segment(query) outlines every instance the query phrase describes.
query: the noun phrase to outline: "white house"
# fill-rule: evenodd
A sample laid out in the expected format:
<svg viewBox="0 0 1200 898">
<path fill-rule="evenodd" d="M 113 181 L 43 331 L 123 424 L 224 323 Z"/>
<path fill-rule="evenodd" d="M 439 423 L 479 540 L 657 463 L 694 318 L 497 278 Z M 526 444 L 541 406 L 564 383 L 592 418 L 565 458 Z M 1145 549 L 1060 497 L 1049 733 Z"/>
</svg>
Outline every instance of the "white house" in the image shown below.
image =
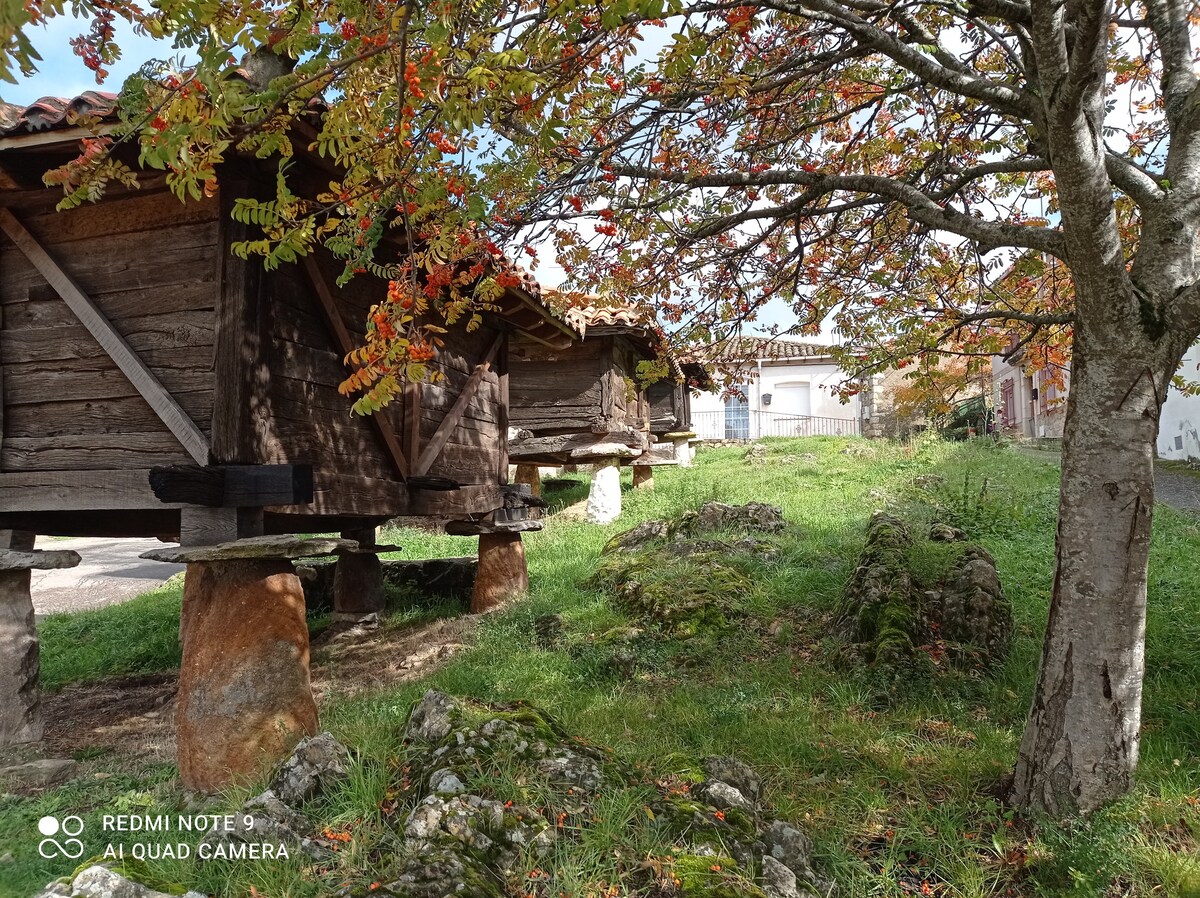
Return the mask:
<svg viewBox="0 0 1200 898">
<path fill-rule="evenodd" d="M 755 439 L 765 436 L 848 435 L 861 433 L 861 411 L 857 395 L 847 404 L 841 404 L 834 389 L 845 380 L 845 374 L 832 359 L 827 346 L 782 338 L 742 337 L 736 345 L 727 344 L 717 351 L 716 355 L 739 360 L 738 395 L 726 398 L 714 392 L 694 394 L 691 405 L 693 429 L 700 439 Z"/>
<path fill-rule="evenodd" d="M 1165 459 L 1200 460 L 1200 396 L 1187 395 L 1172 387 L 1161 412 L 1158 442 L 1158 456 Z M 1200 378 L 1200 342 L 1191 348 L 1185 356 L 1178 372 L 1185 380 L 1194 381 Z"/>
</svg>

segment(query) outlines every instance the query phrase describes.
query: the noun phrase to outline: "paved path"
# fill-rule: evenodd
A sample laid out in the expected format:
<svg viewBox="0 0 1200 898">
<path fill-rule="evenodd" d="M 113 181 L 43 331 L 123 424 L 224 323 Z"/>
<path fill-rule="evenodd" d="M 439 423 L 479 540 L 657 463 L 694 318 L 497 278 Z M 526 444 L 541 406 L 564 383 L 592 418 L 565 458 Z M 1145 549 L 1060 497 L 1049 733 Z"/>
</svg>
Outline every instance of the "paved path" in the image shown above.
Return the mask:
<svg viewBox="0 0 1200 898">
<path fill-rule="evenodd" d="M 1177 470 L 1162 463 L 1155 463 L 1155 500 L 1178 510 L 1200 515 L 1200 472 L 1194 474 Z M 1035 460 L 1057 463 L 1060 459 L 1060 452 L 1017 446 L 1016 451 Z"/>
<path fill-rule="evenodd" d="M 33 572 L 31 593 L 37 615 L 84 610 L 122 602 L 158 586 L 185 566 L 143 560 L 138 557 L 140 553 L 164 545 L 156 539 L 76 538 L 62 539 L 39 537 L 36 547 L 40 549 L 70 549 L 79 553 L 82 560 L 76 568 Z"/>
<path fill-rule="evenodd" d="M 1200 515 L 1200 476 L 1171 469 L 1159 463 L 1155 469 L 1155 491 L 1156 501 L 1160 501 L 1178 510 Z"/>
</svg>

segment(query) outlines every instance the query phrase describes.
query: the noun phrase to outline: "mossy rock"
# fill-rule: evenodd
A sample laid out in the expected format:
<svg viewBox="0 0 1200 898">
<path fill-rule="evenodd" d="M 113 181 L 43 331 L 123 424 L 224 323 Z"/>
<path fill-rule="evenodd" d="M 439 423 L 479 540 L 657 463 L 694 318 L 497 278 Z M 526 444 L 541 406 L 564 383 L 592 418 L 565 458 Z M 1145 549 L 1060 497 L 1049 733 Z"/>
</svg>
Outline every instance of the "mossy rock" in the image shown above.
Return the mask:
<svg viewBox="0 0 1200 898">
<path fill-rule="evenodd" d="M 766 898 L 765 893 L 754 882 L 749 872 L 739 865 L 735 859 L 721 854 L 711 855 L 681 854 L 675 857 L 672 867 L 672 874 L 678 882 L 679 894 L 687 898 Z"/>
</svg>

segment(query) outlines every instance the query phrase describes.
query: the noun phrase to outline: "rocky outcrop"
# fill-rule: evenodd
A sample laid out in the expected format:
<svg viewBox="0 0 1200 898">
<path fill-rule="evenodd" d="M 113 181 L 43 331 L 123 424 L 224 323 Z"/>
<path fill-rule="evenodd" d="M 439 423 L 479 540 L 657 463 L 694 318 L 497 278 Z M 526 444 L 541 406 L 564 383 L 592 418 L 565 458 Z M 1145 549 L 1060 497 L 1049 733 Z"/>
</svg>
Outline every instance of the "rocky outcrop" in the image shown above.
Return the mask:
<svg viewBox="0 0 1200 898">
<path fill-rule="evenodd" d="M 951 543 L 938 551 L 955 553 L 947 568 L 939 573 L 923 569 L 919 578 L 912 560 L 915 540 L 908 526 L 900 519 L 882 512 L 874 514 L 868 526 L 867 541 L 854 572 L 845 589 L 836 619 L 838 635 L 856 645 L 869 662 L 899 667 L 924 662 L 940 663 L 943 657 L 958 667 L 990 668 L 1007 658 L 1013 635 L 1012 607 L 1003 592 L 993 557 L 981 547 L 964 543 L 965 534 L 956 528 L 935 524 L 929 533 L 931 543 Z"/>
<path fill-rule="evenodd" d="M 711 501 L 705 503 L 695 510 L 685 512 L 673 521 L 659 520 L 646 521 L 611 538 L 601 552 L 607 555 L 642 551 L 668 541 L 683 545 L 672 549 L 678 555 L 695 553 L 686 546 L 699 546 L 703 549 L 725 549 L 731 540 L 699 540 L 695 538 L 726 532 L 775 534 L 783 531 L 786 525 L 779 507 L 761 503 L 734 505 Z M 737 542 L 752 544 L 756 552 L 770 545 L 754 538 L 746 538 Z"/>
<path fill-rule="evenodd" d="M 571 842 L 596 822 L 591 806 L 606 790 L 627 787 L 631 777 L 602 751 L 572 739 L 544 713 L 527 705 L 493 707 L 462 702 L 431 689 L 414 707 L 404 734 L 412 747 L 403 785 L 414 804 L 396 829 L 401 841 L 391 873 L 366 888 L 349 889 L 348 896 L 383 895 L 392 898 L 500 898 L 513 874 L 552 852 L 570 858 Z M 665 874 L 677 880 L 682 894 L 700 898 L 782 898 L 831 895 L 835 887 L 814 870 L 808 837 L 784 821 L 766 820 L 757 773 L 736 758 L 721 757 L 705 760 L 706 780 L 693 786 L 662 790 L 646 812 L 664 841 L 656 854 L 673 859 Z M 522 784 L 522 792 L 539 795 L 537 808 L 498 794 L 496 785 L 511 778 Z M 499 780 L 487 771 L 504 770 Z"/>
<path fill-rule="evenodd" d="M 68 882 L 54 882 L 33 898 L 178 898 L 177 893 L 163 892 L 134 881 L 102 865 L 86 866 Z M 200 892 L 188 891 L 181 898 L 206 898 Z"/>
</svg>

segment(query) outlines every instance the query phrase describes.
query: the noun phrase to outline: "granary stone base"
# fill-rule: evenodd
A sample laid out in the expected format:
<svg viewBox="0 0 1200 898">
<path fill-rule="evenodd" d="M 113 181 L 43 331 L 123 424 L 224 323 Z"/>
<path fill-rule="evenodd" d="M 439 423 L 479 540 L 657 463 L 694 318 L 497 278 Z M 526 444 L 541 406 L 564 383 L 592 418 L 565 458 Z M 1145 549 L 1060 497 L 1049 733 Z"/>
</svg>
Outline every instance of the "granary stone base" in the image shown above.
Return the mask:
<svg viewBox="0 0 1200 898">
<path fill-rule="evenodd" d="M 0 747 L 40 741 L 43 733 L 39 683 L 40 651 L 30 590 L 30 570 L 0 571 Z"/>
<path fill-rule="evenodd" d="M 586 507 L 587 521 L 596 524 L 609 524 L 617 519 L 621 512 L 621 489 L 618 459 L 614 458 L 596 460 Z"/>
<path fill-rule="evenodd" d="M 248 559 L 190 563 L 187 568 L 181 624 L 183 647 L 177 714 L 179 775 L 185 788 L 207 792 L 259 777 L 286 756 L 300 739 L 317 731 L 317 710 L 310 686 L 308 635 L 302 586 L 289 561 L 273 559 Z"/>
<path fill-rule="evenodd" d="M 532 496 L 537 497 L 541 497 L 541 478 L 539 466 L 530 464 L 520 464 L 516 466 L 516 472 L 514 482 L 520 484 L 529 484 Z"/>
<path fill-rule="evenodd" d="M 674 456 L 679 467 L 690 467 L 692 463 L 694 451 L 691 445 L 690 438 L 682 438 L 673 440 Z"/>
<path fill-rule="evenodd" d="M 483 613 L 504 601 L 527 591 L 529 582 L 525 553 L 520 533 L 483 533 L 479 537 L 479 564 L 471 599 L 471 613 Z"/>
<path fill-rule="evenodd" d="M 384 611 L 385 601 L 383 568 L 379 558 L 374 553 L 348 553 L 340 556 L 336 562 L 334 578 L 334 612 L 345 614 L 369 614 Z"/>
<path fill-rule="evenodd" d="M 636 489 L 653 489 L 654 483 L 654 474 L 653 467 L 649 465 L 635 465 L 633 467 L 633 477 L 632 486 Z"/>
</svg>

